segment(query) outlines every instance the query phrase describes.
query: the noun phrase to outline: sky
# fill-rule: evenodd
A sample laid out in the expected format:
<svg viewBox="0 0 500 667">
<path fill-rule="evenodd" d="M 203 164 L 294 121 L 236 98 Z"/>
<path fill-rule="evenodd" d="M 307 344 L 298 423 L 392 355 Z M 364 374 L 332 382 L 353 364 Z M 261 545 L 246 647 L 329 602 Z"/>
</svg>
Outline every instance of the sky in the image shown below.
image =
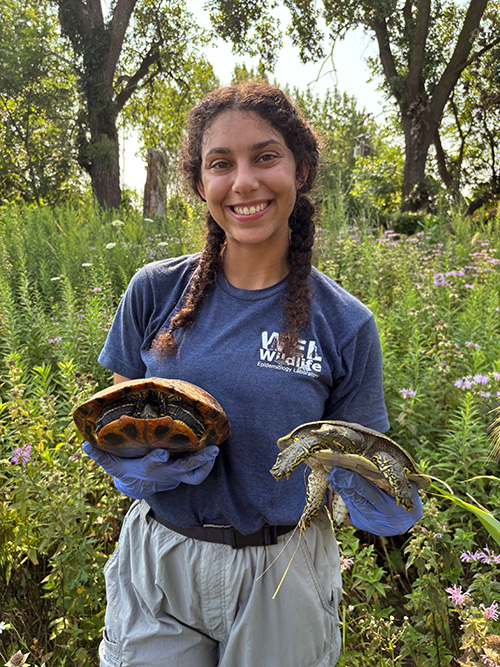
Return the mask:
<svg viewBox="0 0 500 667">
<path fill-rule="evenodd" d="M 295 86 L 303 90 L 309 87 L 314 94 L 323 95 L 327 89 L 337 87 L 340 91 L 356 97 L 359 108 L 363 108 L 381 120 L 383 116 L 384 96 L 377 88 L 377 83 L 369 81 L 370 73 L 365 60 L 370 55 L 376 56 L 377 52 L 375 41 L 359 30 L 349 34 L 345 40 L 339 41 L 334 50 L 332 59 L 324 63 L 310 63 L 305 65 L 300 62 L 297 51 L 291 44 L 288 38 L 284 36 L 284 44 L 275 70 L 270 78 L 284 85 Z M 133 137 L 122 137 L 121 164 L 122 184 L 142 193 L 146 177 L 146 164 L 137 154 L 139 146 Z M 257 66 L 257 59 L 232 55 L 231 45 L 221 41 L 218 45 L 204 51 L 222 85 L 228 85 L 235 65 L 245 63 L 248 67 Z M 209 26 L 208 17 L 200 8 L 200 0 L 187 0 L 188 7 L 195 15 L 200 23 Z M 286 10 L 280 9 L 280 18 L 282 25 L 286 22 Z"/>
</svg>

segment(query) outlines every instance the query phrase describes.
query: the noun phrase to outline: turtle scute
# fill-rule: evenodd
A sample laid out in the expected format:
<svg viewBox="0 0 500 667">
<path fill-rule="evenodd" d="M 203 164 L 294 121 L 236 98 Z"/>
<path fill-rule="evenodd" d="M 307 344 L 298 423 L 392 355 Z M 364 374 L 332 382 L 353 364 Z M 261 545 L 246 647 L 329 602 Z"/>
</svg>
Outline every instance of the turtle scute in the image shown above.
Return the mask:
<svg viewBox="0 0 500 667">
<path fill-rule="evenodd" d="M 145 455 L 154 448 L 166 448 L 175 456 L 196 451 L 210 445 L 219 445 L 230 437 L 230 423 L 221 406 L 213 396 L 200 387 L 185 380 L 154 378 L 126 381 L 104 389 L 76 408 L 73 414 L 74 421 L 81 434 L 96 447 L 123 457 L 136 457 Z"/>
</svg>

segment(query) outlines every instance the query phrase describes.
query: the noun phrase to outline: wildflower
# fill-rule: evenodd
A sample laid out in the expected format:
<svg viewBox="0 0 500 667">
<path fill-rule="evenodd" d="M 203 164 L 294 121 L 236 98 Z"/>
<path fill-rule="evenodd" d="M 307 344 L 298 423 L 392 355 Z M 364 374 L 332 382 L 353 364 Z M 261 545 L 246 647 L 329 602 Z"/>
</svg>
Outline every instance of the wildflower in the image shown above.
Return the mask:
<svg viewBox="0 0 500 667">
<path fill-rule="evenodd" d="M 6 627 L 6 622 L 2 621 L 0 623 L 0 635 Z"/>
<path fill-rule="evenodd" d="M 24 446 L 16 448 L 10 460 L 10 464 L 21 464 L 19 465 L 24 466 L 29 462 L 31 458 L 31 445 L 29 444 L 24 445 Z"/>
<path fill-rule="evenodd" d="M 81 266 L 84 267 L 91 267 L 92 265 L 92 263 L 82 263 Z"/>
<path fill-rule="evenodd" d="M 465 346 L 470 348 L 472 347 L 476 349 L 480 349 L 480 346 L 476 343 L 474 343 L 470 341 L 466 341 L 465 344 Z"/>
<path fill-rule="evenodd" d="M 496 381 L 500 381 L 500 373 L 496 372 L 494 372 L 493 375 L 494 380 Z"/>
<path fill-rule="evenodd" d="M 464 284 L 465 288 L 470 289 L 475 289 L 475 285 L 473 284 Z"/>
<path fill-rule="evenodd" d="M 340 555 L 340 563 L 341 571 L 344 571 L 350 569 L 354 562 L 354 559 Z"/>
<path fill-rule="evenodd" d="M 414 390 L 410 389 L 400 389 L 399 392 L 402 396 L 405 399 L 416 396 L 416 392 Z"/>
<path fill-rule="evenodd" d="M 446 283 L 446 279 L 444 274 L 442 273 L 436 273 L 434 276 L 434 285 L 439 286 L 444 286 Z"/>
<path fill-rule="evenodd" d="M 52 281 L 57 281 L 61 280 L 61 276 L 55 276 L 50 279 Z"/>
<path fill-rule="evenodd" d="M 94 292 L 101 292 L 102 290 L 102 288 L 100 287 L 95 287 L 91 290 Z"/>
<path fill-rule="evenodd" d="M 483 617 L 486 619 L 491 619 L 496 620 L 500 617 L 500 612 L 498 608 L 498 602 L 493 602 L 487 609 L 484 604 L 480 604 L 480 608 L 482 609 L 483 613 Z"/>
<path fill-rule="evenodd" d="M 59 342 L 62 340 L 61 336 L 55 336 L 57 337 L 52 337 L 47 339 L 47 342 L 50 343 L 54 343 Z"/>
<path fill-rule="evenodd" d="M 450 598 L 455 607 L 460 606 L 465 602 L 466 597 L 470 597 L 469 593 L 465 592 L 462 592 L 462 587 L 455 585 L 444 590 L 449 594 L 449 598 Z"/>
<path fill-rule="evenodd" d="M 486 384 L 490 381 L 489 380 L 488 376 L 486 376 L 479 374 L 475 374 L 477 375 L 474 375 L 473 379 L 476 384 Z"/>
<path fill-rule="evenodd" d="M 116 243 L 112 242 L 105 245 L 105 249 L 114 249 L 112 248 L 116 247 Z"/>
<path fill-rule="evenodd" d="M 120 220 L 116 220 L 112 222 L 111 221 L 111 225 L 115 227 L 122 227 L 124 226 L 124 222 Z"/>
</svg>

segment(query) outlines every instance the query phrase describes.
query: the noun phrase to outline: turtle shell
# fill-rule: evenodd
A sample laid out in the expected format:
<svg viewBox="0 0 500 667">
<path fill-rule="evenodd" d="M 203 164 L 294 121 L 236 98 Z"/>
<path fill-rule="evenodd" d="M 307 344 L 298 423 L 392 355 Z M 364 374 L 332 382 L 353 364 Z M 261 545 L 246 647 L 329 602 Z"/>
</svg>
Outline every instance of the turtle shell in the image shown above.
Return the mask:
<svg viewBox="0 0 500 667">
<path fill-rule="evenodd" d="M 349 447 L 343 447 L 341 439 L 338 445 L 338 449 L 334 450 L 327 447 L 318 450 L 311 454 L 311 458 L 324 466 L 328 471 L 337 466 L 353 470 L 367 478 L 392 496 L 393 492 L 379 468 L 369 457 L 380 452 L 385 452 L 389 454 L 401 463 L 409 480 L 413 481 L 419 490 L 428 487 L 431 481 L 419 468 L 409 453 L 400 445 L 384 434 L 356 423 L 331 420 L 317 421 L 300 425 L 286 436 L 279 439 L 278 446 L 282 452 L 305 434 L 321 437 L 321 430 L 324 425 L 333 425 L 340 429 L 345 428 L 355 432 L 360 437 L 355 441 L 349 440 Z"/>
<path fill-rule="evenodd" d="M 219 445 L 230 437 L 230 423 L 220 404 L 213 396 L 200 387 L 182 380 L 152 377 L 144 379 L 131 380 L 116 384 L 98 392 L 75 409 L 73 418 L 77 428 L 84 438 L 100 449 L 126 458 L 143 456 L 155 448 L 165 448 L 175 455 L 194 452 L 210 445 Z"/>
</svg>

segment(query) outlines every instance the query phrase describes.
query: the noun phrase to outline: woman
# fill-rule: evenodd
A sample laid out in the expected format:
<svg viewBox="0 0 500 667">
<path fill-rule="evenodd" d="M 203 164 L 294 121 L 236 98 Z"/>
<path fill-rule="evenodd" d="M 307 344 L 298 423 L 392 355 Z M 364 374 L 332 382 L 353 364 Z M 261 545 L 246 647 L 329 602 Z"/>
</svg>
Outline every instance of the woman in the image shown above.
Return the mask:
<svg viewBox="0 0 500 667">
<path fill-rule="evenodd" d="M 389 427 L 383 398 L 380 345 L 372 314 L 361 303 L 311 266 L 315 210 L 308 197 L 318 169 L 318 142 L 313 131 L 281 91 L 265 84 L 249 83 L 212 92 L 193 109 L 189 117 L 181 165 L 192 188 L 207 204 L 207 239 L 202 254 L 155 262 L 141 269 L 129 283 L 99 361 L 115 373 L 115 381 L 152 376 L 184 379 L 205 388 L 221 403 L 232 424 L 231 440 L 174 462 L 163 449 L 136 460 L 119 459 L 84 444 L 85 451 L 112 475 L 118 489 L 137 500 L 128 512 L 116 550 L 105 568 L 108 601 L 104 637 L 100 650 L 101 666 L 278 666 L 295 667 L 336 665 L 340 649 L 337 609 L 341 594 L 340 564 L 335 538 L 324 510 L 304 534 L 277 598 L 272 598 L 287 563 L 297 546 L 298 534 L 291 535 L 305 503 L 304 478 L 299 472 L 277 483 L 269 473 L 278 452 L 275 441 L 301 423 L 330 418 L 358 422 L 384 432 Z M 415 490 L 416 511 L 408 512 L 357 474 L 336 468 L 331 475 L 332 487 L 345 497 L 353 524 L 379 534 L 403 533 L 420 517 L 421 505 Z"/>
</svg>

